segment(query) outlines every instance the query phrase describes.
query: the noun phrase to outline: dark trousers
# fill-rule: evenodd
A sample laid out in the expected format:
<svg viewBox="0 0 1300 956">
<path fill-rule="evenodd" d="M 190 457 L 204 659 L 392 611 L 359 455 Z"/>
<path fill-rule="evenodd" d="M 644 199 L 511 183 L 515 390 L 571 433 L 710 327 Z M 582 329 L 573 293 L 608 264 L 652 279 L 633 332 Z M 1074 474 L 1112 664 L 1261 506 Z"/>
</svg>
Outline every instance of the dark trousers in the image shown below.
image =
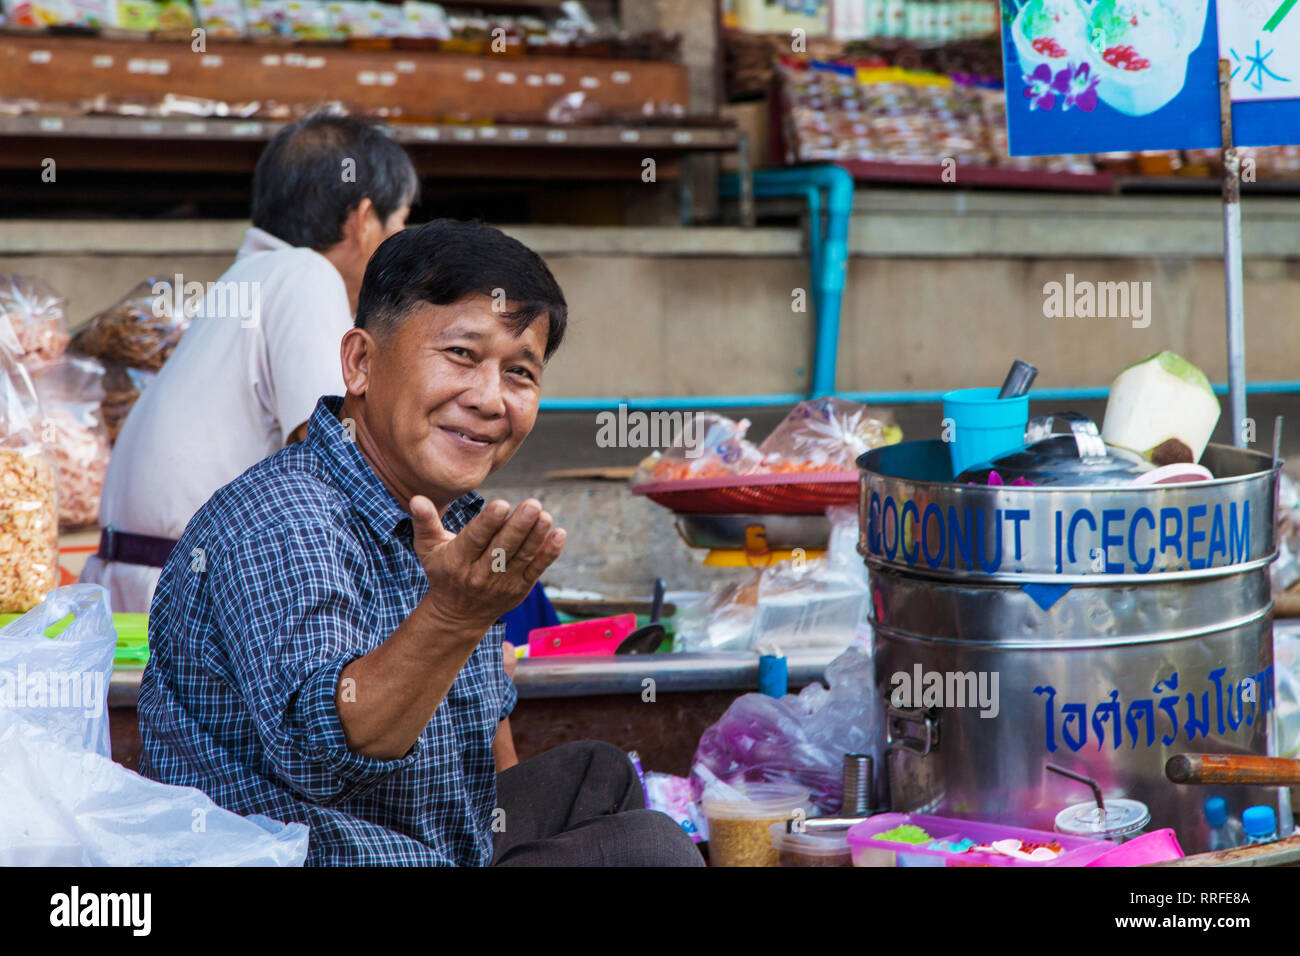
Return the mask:
<svg viewBox="0 0 1300 956">
<path fill-rule="evenodd" d="M 525 761 L 497 775 L 498 806 L 504 811 L 503 829 L 495 833 L 493 866 L 703 866 L 705 862 L 688 835 L 667 815 L 646 809 L 643 789 L 628 756 L 614 746 L 600 742 L 584 741 L 566 744 Z"/>
</svg>

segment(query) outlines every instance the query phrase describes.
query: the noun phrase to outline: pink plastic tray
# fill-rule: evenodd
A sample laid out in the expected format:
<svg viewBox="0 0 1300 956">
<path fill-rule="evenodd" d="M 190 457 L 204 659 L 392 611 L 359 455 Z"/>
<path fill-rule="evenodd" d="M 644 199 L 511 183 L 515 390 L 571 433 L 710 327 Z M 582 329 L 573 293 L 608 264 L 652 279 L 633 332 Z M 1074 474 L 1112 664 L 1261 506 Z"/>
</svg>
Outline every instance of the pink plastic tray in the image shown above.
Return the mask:
<svg viewBox="0 0 1300 956">
<path fill-rule="evenodd" d="M 1083 866 L 1115 848 L 1115 844 L 1108 841 L 1042 831 L 1021 827 L 992 824 L 920 814 L 885 813 L 870 818 L 850 828 L 847 835 L 856 866 L 891 865 L 882 861 L 891 852 L 909 859 L 899 861 L 899 865 L 1027 867 L 1062 866 Z M 926 844 L 915 845 L 874 839 L 875 834 L 891 830 L 903 824 L 917 825 L 931 835 L 933 841 L 955 842 L 967 837 L 977 844 L 1012 838 L 1039 843 L 1057 842 L 1064 851 L 1054 859 L 1046 862 L 1030 862 L 990 851 L 958 853 L 928 849 Z M 882 862 L 871 862 L 874 856 Z"/>
</svg>

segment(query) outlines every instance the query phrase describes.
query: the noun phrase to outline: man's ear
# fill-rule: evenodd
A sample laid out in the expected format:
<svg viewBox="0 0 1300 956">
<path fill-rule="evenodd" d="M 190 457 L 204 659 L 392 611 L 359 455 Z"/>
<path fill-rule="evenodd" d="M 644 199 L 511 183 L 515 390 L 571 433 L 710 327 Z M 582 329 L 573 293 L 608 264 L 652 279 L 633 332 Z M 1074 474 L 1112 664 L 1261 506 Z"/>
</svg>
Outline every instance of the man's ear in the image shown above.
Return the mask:
<svg viewBox="0 0 1300 956">
<path fill-rule="evenodd" d="M 378 343 L 368 330 L 353 327 L 346 332 L 340 343 L 340 353 L 343 378 L 347 392 L 354 395 L 364 395 L 368 388 L 371 365 L 378 348 Z"/>
<path fill-rule="evenodd" d="M 350 210 L 344 223 L 343 232 L 343 241 L 360 248 L 365 248 L 367 231 L 372 228 L 371 219 L 372 215 L 376 215 L 372 202 L 369 198 L 362 198 L 358 204 Z"/>
</svg>

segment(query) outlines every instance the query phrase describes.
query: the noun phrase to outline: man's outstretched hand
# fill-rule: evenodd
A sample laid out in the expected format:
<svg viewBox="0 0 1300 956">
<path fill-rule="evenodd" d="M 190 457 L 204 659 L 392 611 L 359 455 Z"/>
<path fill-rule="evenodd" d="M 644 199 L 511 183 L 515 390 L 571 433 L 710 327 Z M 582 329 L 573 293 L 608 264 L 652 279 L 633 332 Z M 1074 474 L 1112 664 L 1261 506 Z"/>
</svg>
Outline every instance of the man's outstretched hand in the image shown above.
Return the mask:
<svg viewBox="0 0 1300 956">
<path fill-rule="evenodd" d="M 567 532 L 553 526 L 553 518 L 536 499 L 527 499 L 512 512 L 508 501 L 493 500 L 457 534 L 445 529 L 431 500 L 418 494 L 410 502 L 414 533 L 414 549 L 430 582 L 429 604 L 438 621 L 451 632 L 480 637 L 496 620 L 520 604 L 539 578 L 561 553 Z"/>
</svg>

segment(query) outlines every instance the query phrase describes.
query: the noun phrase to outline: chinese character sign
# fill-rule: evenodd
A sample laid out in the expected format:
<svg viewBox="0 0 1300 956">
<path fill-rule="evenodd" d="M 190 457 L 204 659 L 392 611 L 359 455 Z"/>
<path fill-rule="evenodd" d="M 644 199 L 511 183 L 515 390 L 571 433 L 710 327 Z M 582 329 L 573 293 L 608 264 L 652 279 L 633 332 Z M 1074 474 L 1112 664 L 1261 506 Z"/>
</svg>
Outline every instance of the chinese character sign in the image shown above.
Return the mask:
<svg viewBox="0 0 1300 956">
<path fill-rule="evenodd" d="M 1010 152 L 1021 155 L 1217 147 L 1220 143 L 1218 76 L 1219 50 L 1232 61 L 1235 135 L 1237 145 L 1271 145 L 1300 142 L 1300 102 L 1278 103 L 1300 92 L 1300 0 L 1186 0 L 1003 0 L 1003 37 Z"/>
<path fill-rule="evenodd" d="M 1235 102 L 1300 98 L 1300 2 L 1296 0 L 1219 0 L 1218 18 L 1220 45 L 1224 56 L 1230 60 L 1232 71 L 1231 93 Z"/>
</svg>

